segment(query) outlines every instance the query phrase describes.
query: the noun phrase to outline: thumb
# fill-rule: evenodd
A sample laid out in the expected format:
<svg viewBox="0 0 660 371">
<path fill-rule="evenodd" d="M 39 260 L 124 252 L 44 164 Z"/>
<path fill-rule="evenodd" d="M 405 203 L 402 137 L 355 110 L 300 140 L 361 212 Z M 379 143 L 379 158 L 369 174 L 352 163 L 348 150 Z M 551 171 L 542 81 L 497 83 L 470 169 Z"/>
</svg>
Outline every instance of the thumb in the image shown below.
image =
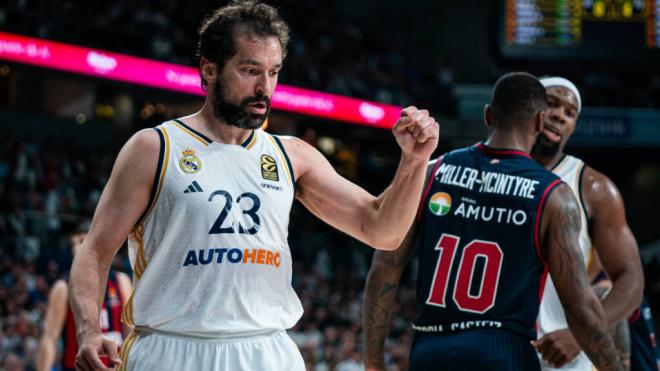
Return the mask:
<svg viewBox="0 0 660 371">
<path fill-rule="evenodd" d="M 544 336 L 540 338 L 539 339 L 530 341 L 531 345 L 534 347 L 538 350 L 542 347 L 542 346 L 545 341 L 545 336 Z"/>
<path fill-rule="evenodd" d="M 102 346 L 104 353 L 108 356 L 109 360 L 114 364 L 112 365 L 120 365 L 122 364 L 121 360 L 117 351 L 117 347 L 114 341 L 111 341 L 107 340 L 109 341 L 104 341 Z"/>
</svg>

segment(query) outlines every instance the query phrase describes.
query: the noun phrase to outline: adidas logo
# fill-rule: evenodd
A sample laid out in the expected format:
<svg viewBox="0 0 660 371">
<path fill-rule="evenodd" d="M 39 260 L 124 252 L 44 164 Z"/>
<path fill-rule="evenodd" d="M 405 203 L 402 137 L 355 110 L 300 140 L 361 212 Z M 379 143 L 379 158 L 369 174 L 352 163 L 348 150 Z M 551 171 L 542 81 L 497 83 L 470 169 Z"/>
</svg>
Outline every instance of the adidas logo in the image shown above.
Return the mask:
<svg viewBox="0 0 660 371">
<path fill-rule="evenodd" d="M 184 189 L 184 193 L 188 193 L 203 192 L 203 190 L 200 186 L 196 181 L 193 181 L 191 185 L 185 190 Z"/>
</svg>

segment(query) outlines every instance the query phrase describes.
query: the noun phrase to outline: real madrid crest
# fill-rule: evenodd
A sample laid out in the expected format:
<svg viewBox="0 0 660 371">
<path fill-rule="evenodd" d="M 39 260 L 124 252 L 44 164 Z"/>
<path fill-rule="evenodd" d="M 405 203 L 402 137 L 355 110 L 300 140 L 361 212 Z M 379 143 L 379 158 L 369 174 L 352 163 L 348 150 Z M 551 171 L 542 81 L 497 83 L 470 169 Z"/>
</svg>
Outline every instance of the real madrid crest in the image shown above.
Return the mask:
<svg viewBox="0 0 660 371">
<path fill-rule="evenodd" d="M 186 149 L 182 151 L 183 157 L 179 160 L 179 165 L 182 171 L 189 174 L 196 173 L 201 170 L 202 164 L 199 158 L 195 155 L 195 151 L 191 149 Z"/>
</svg>

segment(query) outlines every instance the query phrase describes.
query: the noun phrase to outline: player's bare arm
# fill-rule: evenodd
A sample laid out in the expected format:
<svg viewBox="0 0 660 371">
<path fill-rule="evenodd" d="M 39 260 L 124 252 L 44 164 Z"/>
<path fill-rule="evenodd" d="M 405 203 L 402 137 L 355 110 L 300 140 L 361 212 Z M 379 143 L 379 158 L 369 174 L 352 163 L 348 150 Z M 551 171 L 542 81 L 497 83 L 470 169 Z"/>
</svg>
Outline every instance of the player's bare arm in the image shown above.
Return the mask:
<svg viewBox="0 0 660 371">
<path fill-rule="evenodd" d="M 621 370 L 622 368 L 612 341 L 608 333 L 608 328 L 603 309 L 588 283 L 586 274 L 578 244 L 578 237 L 581 225 L 580 209 L 572 192 L 567 185 L 561 184 L 551 193 L 543 215 L 543 253 L 558 294 L 565 312 L 569 327 L 578 342 L 595 366 L 600 370 Z M 545 350 L 547 343 L 541 339 L 534 343 L 547 361 L 549 356 Z"/>
<path fill-rule="evenodd" d="M 364 329 L 365 359 L 366 370 L 385 370 L 384 350 L 385 342 L 389 332 L 389 324 L 391 315 L 395 302 L 397 289 L 403 272 L 414 254 L 414 242 L 415 226 L 413 225 L 399 248 L 394 251 L 375 251 L 366 281 L 362 320 Z"/>
<path fill-rule="evenodd" d="M 395 301 L 398 287 L 402 273 L 414 255 L 415 247 L 416 224 L 412 225 L 400 247 L 394 251 L 375 251 L 365 285 L 365 295 L 363 305 L 363 318 L 365 353 L 365 364 L 367 371 L 385 370 L 384 350 L 385 342 L 389 332 L 389 322 Z M 437 159 L 430 162 L 427 168 L 427 176 L 424 189 L 432 177 L 431 171 L 435 167 Z"/>
<path fill-rule="evenodd" d="M 636 241 L 629 227 L 626 219 L 624 202 L 619 191 L 612 181 L 603 174 L 587 166 L 583 179 L 583 194 L 588 212 L 592 220 L 592 230 L 591 235 L 593 244 L 603 268 L 612 282 L 612 288 L 602 301 L 608 323 L 614 324 L 627 317 L 641 303 L 644 284 L 644 277 Z"/>
<path fill-rule="evenodd" d="M 428 161 L 437 145 L 439 133 L 439 126 L 426 110 L 419 110 L 414 107 L 408 107 L 402 111 L 401 117 L 393 129 L 394 134 L 402 151 L 401 159 L 392 184 L 378 197 L 374 197 L 363 189 L 337 174 L 325 157 L 317 150 L 303 141 L 293 138 L 283 138 L 283 144 L 290 157 L 299 188 L 296 197 L 313 213 L 322 220 L 340 230 L 377 249 L 394 250 L 400 245 L 414 219 L 420 199 Z"/>
<path fill-rule="evenodd" d="M 615 325 L 610 327 L 610 335 L 613 339 L 617 354 L 623 366 L 624 370 L 629 370 L 630 368 L 631 347 L 630 336 L 630 332 L 627 318 L 617 322 Z M 593 286 L 594 292 L 599 299 L 601 299 L 605 297 L 611 289 L 612 285 L 610 280 L 602 280 Z"/>
<path fill-rule="evenodd" d="M 37 371 L 50 371 L 55 363 L 57 343 L 62 332 L 63 326 L 65 322 L 68 306 L 68 288 L 66 282 L 62 280 L 58 280 L 53 286 L 49 294 L 48 301 L 44 323 L 43 333 L 39 345 L 37 361 Z"/>
<path fill-rule="evenodd" d="M 75 317 L 79 350 L 76 360 L 77 369 L 88 371 L 108 369 L 100 361 L 99 354 L 106 354 L 115 365 L 120 364 L 115 343 L 102 335 L 98 319 L 102 300 L 112 259 L 131 231 L 146 208 L 148 203 L 152 184 L 157 165 L 160 142 L 156 132 L 150 129 L 139 132 L 128 141 L 119 153 L 109 180 L 104 190 L 95 213 L 88 236 L 78 249 L 72 266 L 70 280 L 70 301 Z"/>
</svg>

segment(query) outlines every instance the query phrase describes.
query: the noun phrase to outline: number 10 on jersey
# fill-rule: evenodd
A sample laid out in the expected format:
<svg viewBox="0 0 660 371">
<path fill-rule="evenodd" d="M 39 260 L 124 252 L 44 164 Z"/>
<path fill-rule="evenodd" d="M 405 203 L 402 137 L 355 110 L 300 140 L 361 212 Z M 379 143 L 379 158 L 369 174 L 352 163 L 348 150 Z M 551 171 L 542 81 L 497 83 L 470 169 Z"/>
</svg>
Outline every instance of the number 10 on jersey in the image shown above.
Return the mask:
<svg viewBox="0 0 660 371">
<path fill-rule="evenodd" d="M 492 308 L 495 302 L 503 255 L 502 251 L 497 243 L 475 239 L 466 245 L 461 254 L 452 294 L 452 298 L 459 309 L 463 311 L 482 314 Z M 457 248 L 460 241 L 460 237 L 444 233 L 440 238 L 435 248 L 439 253 L 433 280 L 426 304 L 441 307 L 446 307 L 446 298 L 450 275 L 456 256 Z M 484 259 L 483 270 L 481 277 L 481 284 L 477 295 L 472 295 L 471 291 L 476 265 L 478 259 Z"/>
</svg>

